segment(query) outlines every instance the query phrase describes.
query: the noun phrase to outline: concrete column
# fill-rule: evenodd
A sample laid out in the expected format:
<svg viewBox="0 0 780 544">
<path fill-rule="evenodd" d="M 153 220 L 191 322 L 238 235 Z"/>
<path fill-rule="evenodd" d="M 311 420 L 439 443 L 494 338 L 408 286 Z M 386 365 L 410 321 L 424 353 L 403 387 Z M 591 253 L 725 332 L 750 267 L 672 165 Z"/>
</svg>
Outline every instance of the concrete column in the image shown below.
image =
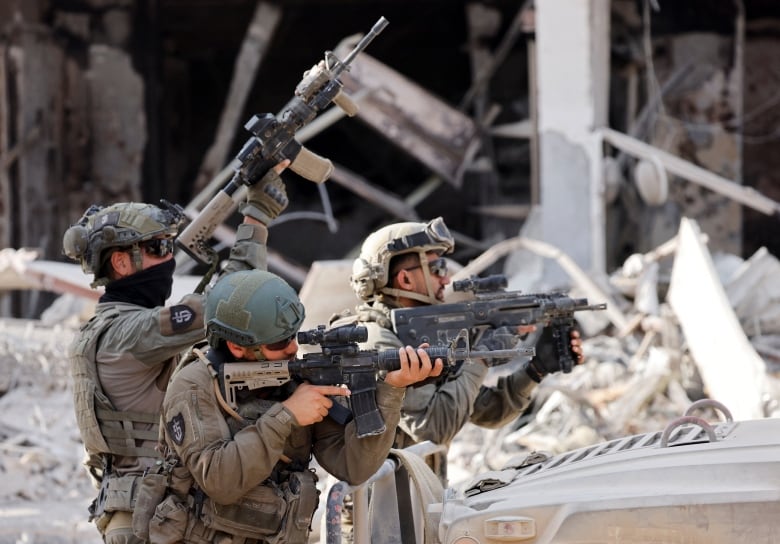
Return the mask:
<svg viewBox="0 0 780 544">
<path fill-rule="evenodd" d="M 598 275 L 605 272 L 605 217 L 602 176 L 602 151 L 600 139 L 592 132 L 594 128 L 607 125 L 608 103 L 610 0 L 537 0 L 536 5 L 538 127 L 540 142 L 540 166 L 541 238 L 569 255 L 585 270 Z M 545 266 L 545 282 L 568 284 L 568 278 L 554 262 Z"/>
</svg>

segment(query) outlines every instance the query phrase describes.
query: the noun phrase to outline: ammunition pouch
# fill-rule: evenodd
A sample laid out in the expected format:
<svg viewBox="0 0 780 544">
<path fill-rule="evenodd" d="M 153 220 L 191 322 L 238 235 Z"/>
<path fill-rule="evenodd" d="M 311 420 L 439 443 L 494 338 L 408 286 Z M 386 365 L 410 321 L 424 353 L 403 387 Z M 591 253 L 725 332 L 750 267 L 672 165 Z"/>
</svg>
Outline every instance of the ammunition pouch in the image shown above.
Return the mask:
<svg viewBox="0 0 780 544">
<path fill-rule="evenodd" d="M 157 505 L 147 527 L 148 540 L 157 544 L 175 544 L 183 541 L 187 533 L 187 529 L 190 524 L 190 509 L 187 503 L 176 495 L 170 494 Z M 136 520 L 134 516 L 133 524 L 135 533 Z M 136 531 L 135 535 L 141 537 Z M 193 539 L 188 542 L 195 542 Z"/>
<path fill-rule="evenodd" d="M 94 520 L 98 529 L 102 534 L 107 526 L 113 513 L 117 511 L 133 512 L 135 506 L 138 481 L 141 477 L 134 475 L 128 475 L 119 477 L 108 474 L 103 478 L 98 495 L 89 507 L 90 521 Z"/>
<path fill-rule="evenodd" d="M 278 534 L 282 526 L 282 522 L 287 512 L 287 505 L 284 497 L 279 488 L 272 485 L 260 485 L 250 491 L 234 503 L 226 505 L 219 504 L 209 498 L 205 500 L 202 519 L 209 528 L 236 536 L 253 539 L 261 539 Z"/>
<path fill-rule="evenodd" d="M 163 502 L 168 489 L 168 474 L 164 472 L 158 473 L 147 473 L 141 480 L 137 495 L 135 507 L 133 511 L 132 524 L 133 532 L 139 539 L 148 540 L 150 523 L 159 504 Z"/>
<path fill-rule="evenodd" d="M 207 498 L 204 503 L 202 520 L 210 529 L 239 537 L 258 540 L 272 544 L 307 544 L 312 519 L 318 503 L 319 495 L 316 485 L 316 476 L 311 470 L 289 472 L 280 484 L 268 480 L 245 495 L 238 501 L 229 505 L 220 505 Z"/>
<path fill-rule="evenodd" d="M 319 491 L 316 486 L 317 478 L 313 471 L 305 470 L 300 472 L 293 472 L 283 486 L 287 503 L 288 513 L 284 521 L 285 525 L 281 535 L 284 539 L 277 542 L 295 544 L 307 542 L 313 516 L 319 502 Z"/>
</svg>

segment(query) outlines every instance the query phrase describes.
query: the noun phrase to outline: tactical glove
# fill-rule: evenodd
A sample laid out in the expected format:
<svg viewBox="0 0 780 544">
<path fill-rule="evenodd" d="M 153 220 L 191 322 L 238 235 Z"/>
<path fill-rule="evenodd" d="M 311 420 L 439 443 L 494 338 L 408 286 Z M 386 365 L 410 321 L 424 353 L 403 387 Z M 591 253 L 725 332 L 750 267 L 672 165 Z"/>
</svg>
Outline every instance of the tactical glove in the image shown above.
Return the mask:
<svg viewBox="0 0 780 544">
<path fill-rule="evenodd" d="M 564 326 L 545 326 L 535 347 L 536 355 L 527 363 L 526 372 L 530 378 L 538 383 L 548 374 L 561 371 L 567 373 L 571 372 L 578 355 L 571 350 L 571 328 Z"/>
<path fill-rule="evenodd" d="M 289 201 L 286 192 L 285 185 L 280 176 L 272 168 L 262 179 L 248 188 L 247 195 L 247 200 L 240 208 L 240 212 L 244 215 L 255 219 L 266 225 L 270 224 L 281 212 L 287 208 Z"/>
</svg>

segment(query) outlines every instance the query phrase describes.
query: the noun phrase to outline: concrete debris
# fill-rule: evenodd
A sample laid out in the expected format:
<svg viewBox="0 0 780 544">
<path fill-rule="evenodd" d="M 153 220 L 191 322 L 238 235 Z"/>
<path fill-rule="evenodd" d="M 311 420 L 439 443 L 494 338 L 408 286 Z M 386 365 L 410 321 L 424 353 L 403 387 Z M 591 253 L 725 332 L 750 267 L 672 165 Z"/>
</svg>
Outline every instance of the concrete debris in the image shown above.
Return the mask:
<svg viewBox="0 0 780 544">
<path fill-rule="evenodd" d="M 629 322 L 621 329 L 606 330 L 583 341 L 587 362 L 570 373 L 547 377 L 537 390 L 531 411 L 506 428 L 491 432 L 471 425 L 463 430 L 448 454 L 455 467 L 450 474 L 452 485 L 462 476 L 502 468 L 509 460 L 533 451 L 561 452 L 628 435 L 662 430 L 698 399 L 711 398 L 725 404 L 736 420 L 780 416 L 780 329 L 778 325 L 780 290 L 780 262 L 763 247 L 747 260 L 731 255 L 710 255 L 703 235 L 694 221 L 683 219 L 677 236 L 648 253 L 629 257 L 610 278 L 611 295 Z M 709 418 L 722 419 L 722 415 L 713 411 Z"/>
<path fill-rule="evenodd" d="M 584 341 L 587 362 L 570 373 L 548 376 L 537 390 L 533 407 L 511 425 L 493 431 L 468 425 L 457 437 L 449 451 L 449 481 L 454 488 L 471 480 L 477 473 L 501 469 L 505 464 L 532 451 L 556 453 L 632 434 L 662 430 L 698 399 L 712 398 L 723 403 L 737 419 L 748 417 L 780 417 L 780 332 L 775 301 L 780 294 L 780 262 L 763 249 L 745 261 L 734 256 L 710 255 L 695 222 L 684 220 L 676 238 L 646 254 L 633 256 L 609 278 L 609 297 L 619 306 L 626 323 L 619 327 L 612 321 Z M 83 456 L 71 400 L 66 350 L 79 320 L 58 318 L 47 321 L 0 320 L 0 471 L 4 475 L 0 494 L 0 542 L 99 542 L 96 531 L 87 521 L 87 506 L 95 494 L 81 466 Z M 493 367 L 489 380 L 510 367 Z M 321 267 L 329 278 L 341 264 L 335 268 Z M 703 414 L 703 418 L 723 418 L 722 413 Z M 316 320 L 327 319 L 324 311 Z"/>
</svg>

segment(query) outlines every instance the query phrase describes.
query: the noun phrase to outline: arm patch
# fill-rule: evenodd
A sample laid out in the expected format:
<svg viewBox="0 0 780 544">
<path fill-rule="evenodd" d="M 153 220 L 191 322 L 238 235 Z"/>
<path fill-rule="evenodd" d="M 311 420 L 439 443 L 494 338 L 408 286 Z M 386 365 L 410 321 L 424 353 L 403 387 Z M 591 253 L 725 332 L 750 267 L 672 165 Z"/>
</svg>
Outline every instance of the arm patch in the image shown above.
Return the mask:
<svg viewBox="0 0 780 544">
<path fill-rule="evenodd" d="M 167 423 L 166 427 L 169 435 L 176 445 L 180 446 L 183 442 L 185 434 L 185 426 L 184 419 L 181 413 L 179 413 L 170 420 Z"/>
<path fill-rule="evenodd" d="M 195 321 L 197 314 L 190 306 L 180 304 L 169 307 L 170 314 L 169 318 L 172 331 L 177 332 L 190 328 Z"/>
</svg>

